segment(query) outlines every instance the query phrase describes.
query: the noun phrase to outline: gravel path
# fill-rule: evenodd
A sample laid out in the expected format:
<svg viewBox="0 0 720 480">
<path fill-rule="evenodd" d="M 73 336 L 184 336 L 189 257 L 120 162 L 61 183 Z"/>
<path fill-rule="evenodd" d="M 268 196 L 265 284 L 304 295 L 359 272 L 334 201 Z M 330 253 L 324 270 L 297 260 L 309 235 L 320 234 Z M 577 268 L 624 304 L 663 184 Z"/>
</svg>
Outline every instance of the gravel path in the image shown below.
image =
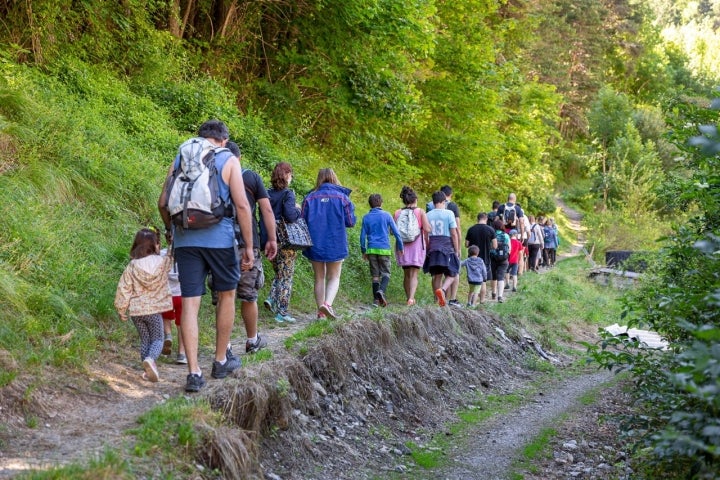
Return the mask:
<svg viewBox="0 0 720 480">
<path fill-rule="evenodd" d="M 604 371 L 579 376 L 567 379 L 547 392 L 538 393 L 535 399 L 528 404 L 510 413 L 496 417 L 468 434 L 467 443 L 472 443 L 448 453 L 449 466 L 432 471 L 432 479 L 459 480 L 504 480 L 508 478 L 512 462 L 520 456 L 523 447 L 535 438 L 545 428 L 549 428 L 562 421 L 564 415 L 580 407 L 579 399 L 586 393 L 610 380 L 612 376 L 610 372 Z"/>
</svg>

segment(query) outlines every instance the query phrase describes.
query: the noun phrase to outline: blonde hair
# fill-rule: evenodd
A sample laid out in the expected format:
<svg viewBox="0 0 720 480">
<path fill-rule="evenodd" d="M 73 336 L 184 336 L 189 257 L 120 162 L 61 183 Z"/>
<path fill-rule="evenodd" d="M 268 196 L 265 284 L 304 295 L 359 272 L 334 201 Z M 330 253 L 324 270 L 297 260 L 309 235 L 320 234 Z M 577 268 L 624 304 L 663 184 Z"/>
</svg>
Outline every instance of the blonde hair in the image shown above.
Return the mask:
<svg viewBox="0 0 720 480">
<path fill-rule="evenodd" d="M 332 168 L 324 168 L 319 170 L 315 187 L 316 191 L 319 187 L 325 183 L 329 183 L 337 185 L 341 185 L 335 173 Z"/>
</svg>

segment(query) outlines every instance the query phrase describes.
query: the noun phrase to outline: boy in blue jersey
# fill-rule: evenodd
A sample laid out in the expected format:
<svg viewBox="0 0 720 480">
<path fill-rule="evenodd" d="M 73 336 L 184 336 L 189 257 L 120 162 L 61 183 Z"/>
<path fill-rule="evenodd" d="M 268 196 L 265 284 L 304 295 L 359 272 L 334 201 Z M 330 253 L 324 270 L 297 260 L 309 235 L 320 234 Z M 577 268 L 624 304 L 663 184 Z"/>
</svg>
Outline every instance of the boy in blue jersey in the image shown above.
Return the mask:
<svg viewBox="0 0 720 480">
<path fill-rule="evenodd" d="M 360 238 L 360 243 L 363 259 L 369 262 L 372 281 L 372 288 L 375 306 L 387 306 L 386 293 L 390 278 L 390 271 L 392 252 L 388 233 L 392 233 L 396 241 L 396 249 L 399 255 L 403 253 L 403 243 L 400 239 L 400 235 L 396 225 L 391 215 L 382 209 L 383 200 L 380 194 L 372 194 L 369 198 L 370 211 L 363 217 Z"/>
</svg>

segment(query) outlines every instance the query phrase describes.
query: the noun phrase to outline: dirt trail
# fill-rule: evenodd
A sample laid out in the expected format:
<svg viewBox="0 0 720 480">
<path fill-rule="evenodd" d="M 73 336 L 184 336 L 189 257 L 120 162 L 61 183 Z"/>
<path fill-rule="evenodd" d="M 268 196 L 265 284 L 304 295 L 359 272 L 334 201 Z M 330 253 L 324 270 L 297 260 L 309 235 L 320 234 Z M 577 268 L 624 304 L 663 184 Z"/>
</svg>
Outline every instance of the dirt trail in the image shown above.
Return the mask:
<svg viewBox="0 0 720 480">
<path fill-rule="evenodd" d="M 33 395 L 33 405 L 29 406 L 38 422 L 36 428 L 27 428 L 23 412 L 8 412 L 8 403 L 23 403 L 17 398 L 24 394 L 21 390 L 15 394 L 7 387 L 0 392 L 0 478 L 10 478 L 24 471 L 62 465 L 95 457 L 102 454 L 106 446 L 119 447 L 133 440 L 126 432 L 137 425 L 137 419 L 150 409 L 174 396 L 185 395 L 184 388 L 188 366 L 174 364 L 174 355 L 166 360 L 163 356 L 158 363 L 160 381 L 155 384 L 142 380 L 140 362 L 133 352 L 107 352 L 88 367 L 87 377 L 83 379 L 66 378 L 64 382 L 57 383 L 65 374 L 57 373 L 52 386 L 39 386 Z M 268 328 L 261 325 L 261 332 L 268 340 L 268 348 L 275 353 L 284 352 L 283 342 L 285 338 L 303 327 L 311 318 L 307 318 L 293 325 Z M 210 389 L 217 380 L 210 378 L 211 352 L 201 352 L 200 364 Z M 244 359 L 244 338 L 233 338 L 233 351 Z"/>
<path fill-rule="evenodd" d="M 450 458 L 449 465 L 426 478 L 450 480 L 503 480 L 508 478 L 510 467 L 513 461 L 518 458 L 522 448 L 540 434 L 543 429 L 551 427 L 561 420 L 561 417 L 579 407 L 579 399 L 586 393 L 610 380 L 612 376 L 611 372 L 603 371 L 570 378 L 546 391 L 539 392 L 529 403 L 510 413 L 499 416 L 466 435 L 470 438 L 466 447 L 456 447 L 457 451 L 448 452 Z"/>
</svg>

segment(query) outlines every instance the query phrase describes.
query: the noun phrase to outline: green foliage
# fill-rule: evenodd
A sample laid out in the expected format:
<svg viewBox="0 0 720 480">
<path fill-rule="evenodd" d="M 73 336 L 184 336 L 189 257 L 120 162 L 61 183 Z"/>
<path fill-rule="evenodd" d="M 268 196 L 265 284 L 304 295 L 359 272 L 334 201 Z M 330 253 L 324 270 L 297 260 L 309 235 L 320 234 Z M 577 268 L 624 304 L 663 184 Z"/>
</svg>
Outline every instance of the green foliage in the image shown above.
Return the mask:
<svg viewBox="0 0 720 480">
<path fill-rule="evenodd" d="M 608 368 L 629 369 L 634 375 L 637 396 L 650 414 L 633 418 L 635 433 L 643 444 L 653 448 L 654 460 L 670 470 L 680 472 L 692 470 L 695 478 L 713 478 L 720 464 L 720 398 L 718 389 L 720 374 L 720 351 L 717 344 L 720 339 L 719 299 L 720 295 L 720 226 L 717 211 L 720 206 L 720 179 L 718 175 L 718 137 L 713 127 L 700 129 L 703 134 L 692 139 L 693 144 L 702 147 L 688 159 L 687 166 L 693 167 L 683 190 L 684 199 L 697 205 L 697 214 L 680 223 L 664 241 L 656 260 L 651 266 L 637 293 L 629 296 L 624 316 L 630 326 L 647 326 L 663 334 L 670 343 L 670 350 L 658 352 L 639 349 L 630 342 L 607 338 L 600 346 L 591 346 L 590 351 L 595 359 Z M 688 147 L 678 146 L 691 153 Z"/>
</svg>

